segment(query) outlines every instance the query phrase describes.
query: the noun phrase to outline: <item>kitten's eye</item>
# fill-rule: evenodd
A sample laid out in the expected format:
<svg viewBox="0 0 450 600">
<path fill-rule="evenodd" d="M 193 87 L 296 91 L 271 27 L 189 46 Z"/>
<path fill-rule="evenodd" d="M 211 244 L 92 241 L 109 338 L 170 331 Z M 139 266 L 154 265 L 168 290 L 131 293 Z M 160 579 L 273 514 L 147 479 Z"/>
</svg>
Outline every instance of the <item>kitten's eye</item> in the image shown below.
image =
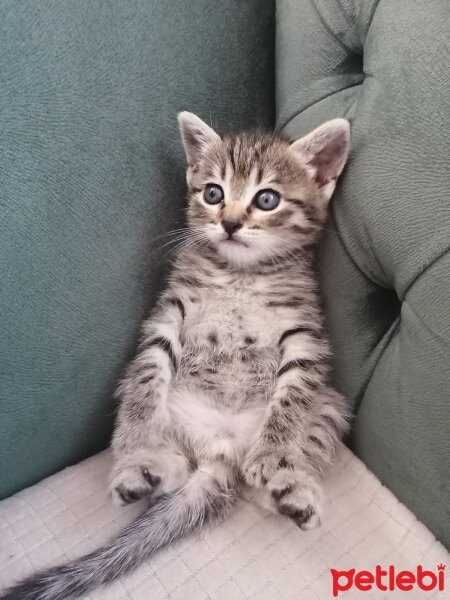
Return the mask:
<svg viewBox="0 0 450 600">
<path fill-rule="evenodd" d="M 274 209 L 278 206 L 280 201 L 280 197 L 278 193 L 272 190 L 263 190 L 256 195 L 254 199 L 254 204 L 260 209 L 265 211 L 269 211 Z"/>
<path fill-rule="evenodd" d="M 214 205 L 219 203 L 223 200 L 224 196 L 223 189 L 218 185 L 210 184 L 206 186 L 204 193 L 204 200 L 209 204 Z"/>
</svg>

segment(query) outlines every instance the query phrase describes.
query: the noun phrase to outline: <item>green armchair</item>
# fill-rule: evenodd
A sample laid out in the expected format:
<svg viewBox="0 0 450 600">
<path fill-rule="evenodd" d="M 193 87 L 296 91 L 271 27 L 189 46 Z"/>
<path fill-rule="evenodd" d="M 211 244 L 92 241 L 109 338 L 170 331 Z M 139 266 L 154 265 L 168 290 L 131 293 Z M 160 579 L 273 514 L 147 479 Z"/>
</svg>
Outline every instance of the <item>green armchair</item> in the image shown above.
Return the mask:
<svg viewBox="0 0 450 600">
<path fill-rule="evenodd" d="M 449 201 L 450 87 L 448 76 L 450 21 L 448 0 L 379 2 L 375 0 L 278 0 L 252 0 L 148 2 L 141 0 L 123 2 L 51 0 L 29 3 L 4 0 L 0 8 L 0 204 L 0 260 L 2 265 L 0 363 L 0 494 L 4 498 L 107 446 L 113 421 L 115 383 L 135 346 L 139 322 L 149 310 L 168 263 L 163 233 L 182 225 L 184 182 L 183 158 L 176 125 L 176 112 L 187 108 L 212 121 L 219 130 L 276 126 L 284 135 L 297 137 L 327 119 L 344 116 L 352 123 L 352 154 L 334 199 L 331 219 L 324 233 L 320 259 L 325 307 L 335 352 L 336 383 L 352 402 L 356 416 L 349 445 L 364 462 L 445 544 L 450 545 L 450 288 L 450 205 Z"/>
</svg>

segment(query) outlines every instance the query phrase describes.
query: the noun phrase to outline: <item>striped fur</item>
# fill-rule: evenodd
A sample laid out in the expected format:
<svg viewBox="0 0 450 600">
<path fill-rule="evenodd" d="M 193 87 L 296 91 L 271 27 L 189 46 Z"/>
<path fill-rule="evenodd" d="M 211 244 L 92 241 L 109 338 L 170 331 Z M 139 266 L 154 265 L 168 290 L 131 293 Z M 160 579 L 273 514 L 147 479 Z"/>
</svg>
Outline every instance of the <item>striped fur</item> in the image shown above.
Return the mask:
<svg viewBox="0 0 450 600">
<path fill-rule="evenodd" d="M 116 503 L 125 504 L 147 495 L 153 504 L 142 516 L 107 546 L 67 565 L 39 574 L 13 588 L 4 598 L 22 600 L 56 600 L 79 595 L 116 578 L 171 541 L 225 511 L 241 491 L 295 521 L 303 530 L 316 526 L 320 520 L 321 491 L 320 477 L 332 460 L 338 442 L 347 426 L 347 407 L 342 397 L 329 386 L 330 348 L 324 332 L 314 262 L 314 250 L 336 180 L 345 163 L 349 146 L 348 124 L 341 120 L 332 121 L 292 144 L 268 135 L 246 134 L 221 138 L 196 116 L 184 112 L 178 117 L 188 161 L 188 229 L 164 292 L 143 328 L 138 351 L 117 390 L 119 409 L 112 444 L 114 463 L 111 478 L 111 494 Z M 274 210 L 261 210 L 255 200 L 260 191 L 271 189 L 281 198 Z M 202 199 L 206 185 L 221 185 L 225 199 L 213 206 Z M 223 220 L 238 224 L 233 234 L 224 232 Z"/>
</svg>

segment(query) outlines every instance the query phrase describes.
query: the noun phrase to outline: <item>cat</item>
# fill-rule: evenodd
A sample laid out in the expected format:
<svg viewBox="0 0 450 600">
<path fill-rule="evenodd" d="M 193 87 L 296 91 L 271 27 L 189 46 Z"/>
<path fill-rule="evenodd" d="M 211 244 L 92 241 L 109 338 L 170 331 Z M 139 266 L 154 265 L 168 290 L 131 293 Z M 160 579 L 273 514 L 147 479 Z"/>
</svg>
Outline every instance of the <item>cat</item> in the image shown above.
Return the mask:
<svg viewBox="0 0 450 600">
<path fill-rule="evenodd" d="M 327 215 L 328 204 L 349 152 L 350 130 L 347 120 L 333 119 L 292 143 L 271 135 L 248 133 L 221 137 L 196 115 L 182 111 L 178 119 L 187 160 L 188 232 L 177 254 L 169 280 L 149 319 L 143 323 L 141 343 L 117 390 L 119 408 L 112 444 L 114 460 L 110 492 L 116 504 L 127 504 L 148 495 L 150 507 L 109 544 L 87 556 L 31 577 L 7 591 L 4 600 L 56 600 L 83 594 L 118 577 L 174 539 L 226 513 L 242 493 L 294 521 L 304 531 L 320 524 L 321 506 L 321 475 L 331 462 L 337 445 L 348 425 L 348 409 L 344 398 L 331 387 L 329 379 L 330 348 L 324 332 L 315 267 L 315 249 Z"/>
</svg>

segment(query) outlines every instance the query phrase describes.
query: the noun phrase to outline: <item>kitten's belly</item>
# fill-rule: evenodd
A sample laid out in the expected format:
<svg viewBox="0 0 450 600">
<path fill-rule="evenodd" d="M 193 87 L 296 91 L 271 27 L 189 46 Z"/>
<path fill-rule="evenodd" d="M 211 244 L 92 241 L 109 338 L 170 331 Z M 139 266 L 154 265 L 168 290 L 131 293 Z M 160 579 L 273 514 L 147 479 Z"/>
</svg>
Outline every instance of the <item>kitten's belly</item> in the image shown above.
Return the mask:
<svg viewBox="0 0 450 600">
<path fill-rule="evenodd" d="M 239 462 L 247 450 L 258 431 L 265 414 L 265 403 L 255 401 L 251 407 L 238 409 L 227 406 L 218 406 L 216 401 L 208 394 L 200 390 L 180 385 L 173 387 L 169 398 L 168 407 L 171 423 L 175 430 L 187 438 L 198 456 L 207 459 L 226 458 L 234 462 Z"/>
<path fill-rule="evenodd" d="M 223 290 L 209 289 L 193 311 L 187 311 L 183 333 L 183 348 L 169 403 L 171 416 L 177 427 L 190 441 L 201 456 L 213 459 L 223 455 L 230 460 L 239 461 L 252 442 L 260 427 L 269 401 L 273 394 L 279 360 L 279 348 L 275 341 L 279 339 L 278 327 L 263 309 L 263 302 L 255 299 L 254 295 L 231 289 Z"/>
</svg>

